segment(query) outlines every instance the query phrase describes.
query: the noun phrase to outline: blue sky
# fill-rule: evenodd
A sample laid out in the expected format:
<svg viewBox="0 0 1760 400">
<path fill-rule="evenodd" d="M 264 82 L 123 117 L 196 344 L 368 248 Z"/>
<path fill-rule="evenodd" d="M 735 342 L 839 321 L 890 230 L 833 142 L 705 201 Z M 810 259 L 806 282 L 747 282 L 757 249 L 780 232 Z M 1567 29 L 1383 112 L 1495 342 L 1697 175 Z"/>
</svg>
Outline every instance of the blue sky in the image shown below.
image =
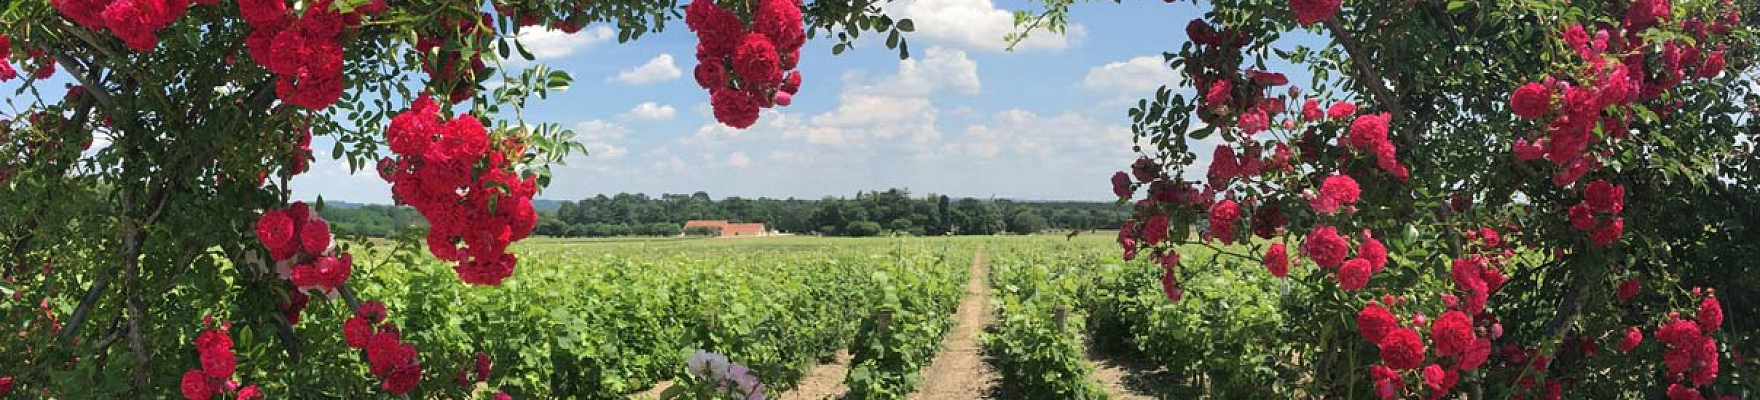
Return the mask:
<svg viewBox="0 0 1760 400">
<path fill-rule="evenodd" d="M 920 194 L 1050 200 L 1111 200 L 1108 176 L 1133 161 L 1127 109 L 1162 85 L 1184 88 L 1178 76 L 1162 64 L 1161 54 L 1185 42 L 1184 26 L 1207 6 L 1188 2 L 1085 3 L 1074 6 L 1066 36 L 1037 32 L 1014 51 L 1005 51 L 1004 35 L 1015 31 L 1010 10 L 1038 8 L 1024 0 L 899 0 L 887 5 L 890 15 L 915 19 L 916 32 L 908 35 L 913 57 L 903 62 L 876 37 L 865 38 L 854 50 L 831 56 L 831 39 L 810 40 L 802 52 L 803 86 L 792 106 L 765 111 L 755 127 L 733 130 L 713 121 L 706 94 L 691 78 L 696 40 L 680 21 L 634 42 L 618 44 L 613 30 L 594 25 L 574 35 L 530 29 L 520 35 L 541 64 L 571 72 L 576 82 L 568 91 L 529 104 L 524 111 L 527 123 L 556 123 L 575 130 L 591 152 L 554 168 L 554 179 L 538 198 L 567 200 L 620 192 L 663 193 L 707 192 L 713 196 L 813 198 L 898 187 Z M 330 158 L 331 139 L 319 136 L 312 171 L 293 179 L 295 198 L 389 204 L 389 186 L 369 170 L 350 172 L 345 162 Z M 1308 73 L 1277 61 L 1272 69 L 1288 73 L 1295 84 L 1308 83 Z M 1298 31 L 1276 47 L 1288 48 L 1291 43 L 1324 44 Z M 63 85 L 64 74 L 38 85 L 45 90 Z M 1208 151 L 1199 151 L 1198 172 L 1208 163 Z M 0 86 L 0 90 L 15 90 L 16 81 Z"/>
<path fill-rule="evenodd" d="M 617 192 L 672 193 L 707 192 L 714 196 L 818 198 L 893 187 L 958 196 L 1052 199 L 1109 200 L 1108 175 L 1132 161 L 1128 105 L 1164 84 L 1178 85 L 1178 77 L 1160 64 L 1160 54 L 1184 42 L 1184 24 L 1202 12 L 1192 3 L 1135 2 L 1082 4 L 1075 6 L 1068 35 L 1060 37 L 1039 32 L 1013 52 L 1004 51 L 1003 35 L 1014 31 L 1009 10 L 1035 7 L 1017 0 L 928 0 L 895 2 L 889 10 L 894 16 L 915 18 L 916 32 L 909 36 L 913 59 L 904 62 L 875 39 L 834 57 L 829 39 L 809 41 L 800 64 L 805 83 L 792 106 L 765 112 L 755 127 L 737 131 L 717 124 L 708 111 L 707 93 L 693 81 L 695 37 L 680 24 L 630 43 L 618 44 L 612 31 L 596 25 L 572 36 L 549 32 L 529 33 L 523 41 L 544 64 L 569 71 L 577 81 L 567 92 L 527 106 L 526 121 L 558 123 L 574 129 L 593 152 L 556 168 L 553 182 L 539 198 L 572 199 Z M 389 203 L 389 187 L 369 171 L 350 174 L 346 165 L 319 153 L 313 171 L 294 180 L 296 197 L 376 203 Z M 331 147 L 320 138 L 313 147 L 322 153 Z"/>
</svg>

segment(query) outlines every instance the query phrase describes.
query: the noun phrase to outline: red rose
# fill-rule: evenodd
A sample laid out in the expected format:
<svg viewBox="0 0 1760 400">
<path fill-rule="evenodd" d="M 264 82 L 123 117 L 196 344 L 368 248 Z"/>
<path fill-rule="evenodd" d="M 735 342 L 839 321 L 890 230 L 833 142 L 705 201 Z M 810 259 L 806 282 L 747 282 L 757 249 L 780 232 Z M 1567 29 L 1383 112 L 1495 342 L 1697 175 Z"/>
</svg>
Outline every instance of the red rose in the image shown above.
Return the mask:
<svg viewBox="0 0 1760 400">
<path fill-rule="evenodd" d="M 208 378 L 198 369 L 189 369 L 183 376 L 180 387 L 182 394 L 186 399 L 193 400 L 208 400 L 214 393 L 214 389 L 209 385 Z"/>
<path fill-rule="evenodd" d="M 1472 329 L 1472 318 L 1460 311 L 1448 311 L 1441 315 L 1431 326 L 1431 337 L 1438 355 L 1447 356 L 1459 356 L 1463 354 L 1473 345 L 1475 338 Z"/>
<path fill-rule="evenodd" d="M 772 40 L 778 52 L 784 54 L 799 50 L 806 40 L 800 7 L 796 0 L 759 0 L 752 21 L 752 28 L 754 32 L 760 33 Z"/>
<path fill-rule="evenodd" d="M 417 363 L 408 365 L 397 367 L 388 374 L 382 384 L 382 388 L 388 392 L 395 394 L 404 394 L 410 392 L 416 385 L 419 381 L 421 373 L 421 366 Z"/>
<path fill-rule="evenodd" d="M 1628 278 L 1620 283 L 1617 290 L 1616 297 L 1623 302 L 1629 301 L 1637 295 L 1640 290 L 1640 281 L 1636 278 Z"/>
<path fill-rule="evenodd" d="M 1678 384 L 1671 384 L 1667 389 L 1666 394 L 1669 400 L 1704 400 L 1703 396 L 1695 389 L 1689 387 L 1685 387 Z"/>
<path fill-rule="evenodd" d="M 1155 215 L 1148 220 L 1143 226 L 1142 239 L 1145 244 L 1151 246 L 1158 244 L 1168 236 L 1168 218 L 1164 215 Z"/>
<path fill-rule="evenodd" d="M 1363 235 L 1363 242 L 1359 246 L 1357 250 L 1358 257 L 1367 260 L 1371 268 L 1371 272 L 1377 273 L 1383 270 L 1387 264 L 1387 251 L 1383 244 L 1365 231 Z"/>
<path fill-rule="evenodd" d="M 1511 94 L 1510 107 L 1513 113 L 1522 118 L 1529 119 L 1536 119 L 1551 111 L 1551 93 L 1542 83 L 1530 82 L 1519 87 Z"/>
<path fill-rule="evenodd" d="M 1642 341 L 1643 335 L 1641 330 L 1634 326 L 1635 327 L 1629 327 L 1624 334 L 1621 341 L 1618 345 L 1619 351 L 1629 353 L 1639 345 Z"/>
<path fill-rule="evenodd" d="M 1398 370 L 1410 370 L 1419 368 L 1424 360 L 1425 348 L 1416 330 L 1409 328 L 1397 328 L 1388 332 L 1379 344 L 1380 356 L 1388 367 Z"/>
<path fill-rule="evenodd" d="M 702 88 L 712 90 L 725 87 L 727 82 L 727 73 L 725 65 L 720 60 L 707 60 L 699 63 L 694 72 L 694 76 L 696 80 Z"/>
<path fill-rule="evenodd" d="M 1618 213 L 1623 210 L 1624 196 L 1624 185 L 1612 185 L 1604 180 L 1597 180 L 1588 184 L 1584 190 L 1584 201 L 1593 211 L 1607 213 Z"/>
<path fill-rule="evenodd" d="M 350 347 L 359 349 L 366 348 L 374 333 L 371 323 L 359 316 L 352 316 L 346 320 L 343 326 L 344 336 L 346 342 Z"/>
<path fill-rule="evenodd" d="M 1389 331 L 1398 328 L 1397 318 L 1390 312 L 1383 308 L 1377 303 L 1372 302 L 1357 313 L 1356 320 L 1359 332 L 1365 340 L 1373 344 L 1379 344 Z"/>
<path fill-rule="evenodd" d="M 1164 267 L 1161 281 L 1165 296 L 1171 302 L 1178 302 L 1183 295 L 1183 291 L 1178 285 L 1177 279 L 1174 275 L 1173 269 L 1169 267 Z"/>
<path fill-rule="evenodd" d="M 272 254 L 272 258 L 278 261 L 290 258 L 295 250 L 293 241 L 294 233 L 294 223 L 285 210 L 271 210 L 264 213 L 259 219 L 256 225 L 256 233 L 259 240 Z"/>
<path fill-rule="evenodd" d="M 1239 174 L 1236 155 L 1233 148 L 1225 144 L 1221 144 L 1215 148 L 1207 174 L 1209 188 L 1218 189 L 1228 186 L 1228 181 Z"/>
<path fill-rule="evenodd" d="M 1296 17 L 1298 23 L 1305 26 L 1331 18 L 1340 10 L 1343 0 L 1291 0 L 1290 6 Z"/>
<path fill-rule="evenodd" d="M 239 391 L 236 400 L 247 400 L 260 399 L 264 397 L 264 395 L 256 385 L 251 385 L 243 387 Z"/>
<path fill-rule="evenodd" d="M 717 120 L 733 128 L 742 129 L 749 127 L 756 122 L 760 109 L 759 105 L 753 95 L 747 91 L 730 88 L 722 88 L 711 91 L 711 102 L 713 113 Z"/>
<path fill-rule="evenodd" d="M 1488 358 L 1492 349 L 1490 339 L 1481 337 L 1476 339 L 1473 343 L 1459 358 L 1456 365 L 1460 370 L 1471 370 L 1476 369 L 1484 363 Z"/>
<path fill-rule="evenodd" d="M 1319 266 L 1326 268 L 1336 268 L 1343 264 L 1345 256 L 1349 249 L 1348 244 L 1343 237 L 1338 234 L 1336 228 L 1329 226 L 1318 226 L 1305 239 L 1301 247 L 1301 252 L 1312 260 Z"/>
<path fill-rule="evenodd" d="M 1287 277 L 1289 270 L 1289 260 L 1283 243 L 1279 242 L 1270 245 L 1267 249 L 1264 258 L 1265 265 L 1270 274 L 1278 278 L 1283 278 Z"/>
<path fill-rule="evenodd" d="M 1118 171 L 1111 177 L 1112 189 L 1115 196 L 1121 199 L 1127 199 L 1132 196 L 1133 190 L 1129 176 L 1124 171 Z"/>
<path fill-rule="evenodd" d="M 1384 400 L 1392 400 L 1398 398 L 1399 393 L 1403 390 L 1404 382 L 1403 378 L 1398 372 L 1383 365 L 1375 365 L 1371 367 L 1371 375 L 1374 385 L 1376 396 Z"/>
<path fill-rule="evenodd" d="M 1210 236 L 1221 240 L 1225 244 L 1232 244 L 1236 235 L 1234 231 L 1236 223 L 1240 220 L 1239 205 L 1231 199 L 1225 199 L 1211 206 L 1208 218 Z"/>
<path fill-rule="evenodd" d="M 1315 99 L 1309 99 L 1304 102 L 1302 113 L 1304 121 L 1317 121 L 1324 117 L 1324 112 L 1320 109 L 1318 101 Z"/>
<path fill-rule="evenodd" d="M 1352 204 L 1360 199 L 1360 188 L 1354 179 L 1347 175 L 1335 174 L 1326 178 L 1322 183 L 1319 193 L 1313 198 L 1309 200 L 1311 207 L 1318 212 L 1328 214 L 1336 213 L 1341 207 Z"/>
<path fill-rule="evenodd" d="M 1591 234 L 1591 238 L 1594 243 L 1600 246 L 1606 246 L 1617 240 L 1621 235 L 1623 231 L 1623 218 L 1615 217 L 1610 221 L 1597 227 L 1597 229 Z"/>
<path fill-rule="evenodd" d="M 735 51 L 733 62 L 733 69 L 735 73 L 742 81 L 747 89 L 771 89 L 778 85 L 782 78 L 777 50 L 769 39 L 758 33 L 746 34 Z"/>
<path fill-rule="evenodd" d="M 1133 162 L 1131 172 L 1133 177 L 1140 182 L 1150 182 L 1156 180 L 1159 176 L 1161 169 L 1159 165 L 1153 160 L 1147 157 L 1141 157 Z"/>
<path fill-rule="evenodd" d="M 1340 288 L 1346 291 L 1354 291 L 1362 288 L 1367 285 L 1372 275 L 1371 268 L 1366 260 L 1359 258 L 1355 258 L 1348 261 L 1344 262 L 1337 274 L 1337 278 Z"/>
<path fill-rule="evenodd" d="M 1703 331 L 1709 332 L 1718 330 L 1723 322 L 1724 314 L 1722 309 L 1720 303 L 1715 296 L 1708 296 L 1702 299 L 1695 317 Z"/>
<path fill-rule="evenodd" d="M 1357 116 L 1352 122 L 1349 129 L 1346 143 L 1351 147 L 1363 150 L 1373 150 L 1379 145 L 1388 141 L 1388 126 L 1391 120 L 1391 115 L 1386 113 Z"/>
<path fill-rule="evenodd" d="M 1351 116 L 1356 113 L 1356 104 L 1346 101 L 1335 103 L 1328 108 L 1327 115 L 1329 119 L 1343 119 Z"/>
<path fill-rule="evenodd" d="M 487 382 L 491 372 L 491 360 L 487 354 L 479 352 L 476 357 L 477 377 L 477 381 Z"/>
</svg>

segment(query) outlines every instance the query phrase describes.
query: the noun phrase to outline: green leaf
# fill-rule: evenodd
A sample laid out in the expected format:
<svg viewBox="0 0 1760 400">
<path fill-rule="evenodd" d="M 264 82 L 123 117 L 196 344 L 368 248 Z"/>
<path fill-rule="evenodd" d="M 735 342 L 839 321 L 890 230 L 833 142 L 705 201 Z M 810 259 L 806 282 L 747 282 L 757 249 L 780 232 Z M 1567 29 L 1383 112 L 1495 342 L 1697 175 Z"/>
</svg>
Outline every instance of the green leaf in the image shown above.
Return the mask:
<svg viewBox="0 0 1760 400">
<path fill-rule="evenodd" d="M 907 32 L 914 32 L 914 23 L 911 19 L 908 18 L 897 21 L 896 25 L 896 29 L 900 31 Z"/>
</svg>

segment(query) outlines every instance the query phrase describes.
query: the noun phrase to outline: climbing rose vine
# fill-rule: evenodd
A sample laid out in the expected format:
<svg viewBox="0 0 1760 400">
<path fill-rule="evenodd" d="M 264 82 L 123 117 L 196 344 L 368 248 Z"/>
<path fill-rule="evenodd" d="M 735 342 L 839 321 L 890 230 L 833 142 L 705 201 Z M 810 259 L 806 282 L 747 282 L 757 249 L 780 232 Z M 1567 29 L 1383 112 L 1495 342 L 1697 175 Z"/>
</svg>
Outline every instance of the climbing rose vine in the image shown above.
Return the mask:
<svg viewBox="0 0 1760 400">
<path fill-rule="evenodd" d="M 1277 342 L 1255 343 L 1302 356 L 1304 383 L 1263 381 L 1261 398 L 1300 395 L 1451 398 L 1461 393 L 1497 398 L 1628 396 L 1694 399 L 1749 393 L 1728 374 L 1730 359 L 1740 354 L 1721 331 L 1723 305 L 1711 291 L 1673 289 L 1722 283 L 1682 279 L 1695 271 L 1723 266 L 1670 262 L 1681 253 L 1664 250 L 1678 232 L 1645 227 L 1635 236 L 1633 219 L 1658 222 L 1673 191 L 1724 191 L 1734 208 L 1745 207 L 1751 187 L 1738 130 L 1752 127 L 1755 110 L 1740 106 L 1756 50 L 1741 2 L 1667 0 L 1507 3 L 1283 1 L 1219 1 L 1211 13 L 1186 25 L 1187 43 L 1167 55 L 1167 65 L 1183 77 L 1183 92 L 1167 87 L 1129 111 L 1141 156 L 1110 177 L 1111 193 L 1135 212 L 1118 233 L 1125 259 L 1177 260 L 1187 245 L 1217 248 L 1212 260 L 1261 266 L 1283 288 L 1284 315 Z M 1162 289 L 1170 301 L 1181 301 L 1187 277 L 1212 273 L 1215 263 L 1160 263 Z M 1275 57 L 1310 70 L 1315 93 L 1295 87 L 1286 73 L 1262 69 Z M 1331 37 L 1323 51 L 1308 44 L 1273 41 L 1291 29 Z M 1540 42 L 1505 41 L 1511 28 Z M 1644 284 L 1648 278 L 1672 282 L 1669 290 Z M 1237 229 L 1249 214 L 1250 236 Z M 1254 251 L 1227 251 L 1232 243 Z"/>
</svg>

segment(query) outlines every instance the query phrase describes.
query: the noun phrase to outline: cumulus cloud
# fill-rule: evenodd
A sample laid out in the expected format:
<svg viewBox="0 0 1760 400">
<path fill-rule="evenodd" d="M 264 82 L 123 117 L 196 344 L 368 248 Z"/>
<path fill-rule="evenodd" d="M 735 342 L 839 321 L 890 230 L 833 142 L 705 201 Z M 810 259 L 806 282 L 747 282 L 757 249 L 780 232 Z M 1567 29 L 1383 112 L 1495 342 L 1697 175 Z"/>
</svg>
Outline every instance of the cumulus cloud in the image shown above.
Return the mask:
<svg viewBox="0 0 1760 400">
<path fill-rule="evenodd" d="M 517 37 L 519 42 L 536 58 L 540 60 L 559 58 L 615 38 L 616 32 L 603 25 L 597 25 L 582 30 L 574 34 L 570 34 L 557 30 L 538 27 L 523 27 Z"/>
<path fill-rule="evenodd" d="M 678 79 L 682 76 L 682 72 L 675 63 L 672 54 L 662 54 L 641 65 L 621 72 L 615 76 L 607 79 L 629 85 L 645 85 Z"/>
<path fill-rule="evenodd" d="M 1090 69 L 1081 84 L 1082 88 L 1101 93 L 1114 94 L 1122 96 L 1145 96 L 1152 93 L 1162 85 L 1178 85 L 1181 79 L 1177 73 L 1166 66 L 1161 55 L 1135 57 L 1128 60 L 1110 62 Z"/>
<path fill-rule="evenodd" d="M 586 146 L 589 154 L 587 161 L 607 161 L 622 158 L 628 154 L 628 149 L 617 144 L 631 131 L 618 124 L 596 119 L 577 123 L 574 128 L 576 139 Z"/>
<path fill-rule="evenodd" d="M 888 3 L 887 10 L 892 16 L 912 19 L 917 30 L 909 38 L 924 38 L 936 43 L 973 50 L 1000 51 L 1006 50 L 1005 35 L 1021 31 L 1014 26 L 1014 16 L 1011 11 L 997 8 L 991 0 L 918 0 L 901 3 Z M 1072 22 L 1063 36 L 1040 29 L 1033 31 L 1029 37 L 1016 46 L 1016 50 L 1061 50 L 1086 36 L 1086 27 Z"/>
<path fill-rule="evenodd" d="M 658 102 L 648 101 L 639 104 L 623 114 L 625 118 L 656 121 L 672 120 L 676 115 L 677 111 L 672 105 L 656 103 Z"/>
<path fill-rule="evenodd" d="M 1035 159 L 1049 163 L 1075 163 L 1092 158 L 1107 159 L 1127 156 L 1132 140 L 1132 133 L 1124 126 L 1106 124 L 1085 115 L 1069 112 L 1048 116 L 1018 109 L 1011 109 L 996 113 L 989 122 L 969 126 L 959 135 L 943 146 L 946 153 L 958 156 L 982 158 L 995 158 L 1003 155 Z"/>
<path fill-rule="evenodd" d="M 853 91 L 863 94 L 902 97 L 925 97 L 938 92 L 964 94 L 976 94 L 980 91 L 981 83 L 976 63 L 968 57 L 965 51 L 952 50 L 941 46 L 934 46 L 918 57 L 900 61 L 898 73 L 877 79 L 867 79 L 859 72 L 845 75 L 846 92 Z"/>
</svg>

